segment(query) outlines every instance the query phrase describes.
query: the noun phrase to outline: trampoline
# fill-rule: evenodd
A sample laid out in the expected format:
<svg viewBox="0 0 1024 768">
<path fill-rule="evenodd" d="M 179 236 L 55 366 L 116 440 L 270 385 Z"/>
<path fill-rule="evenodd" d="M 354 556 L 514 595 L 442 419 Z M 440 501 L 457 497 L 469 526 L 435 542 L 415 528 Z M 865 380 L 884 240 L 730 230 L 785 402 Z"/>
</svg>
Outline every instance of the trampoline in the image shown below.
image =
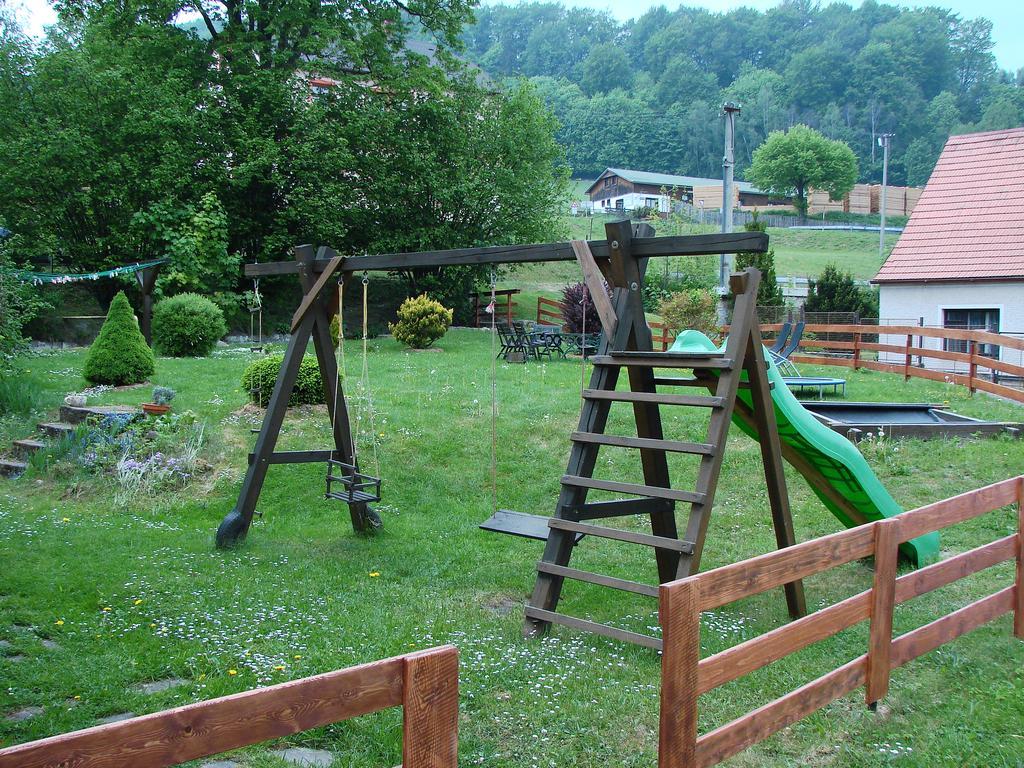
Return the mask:
<svg viewBox="0 0 1024 768">
<path fill-rule="evenodd" d="M 831 387 L 833 394 L 840 394 L 845 396 L 846 379 L 823 377 L 791 376 L 789 377 L 784 377 L 784 381 L 791 391 L 795 392 L 801 392 L 807 390 L 817 390 L 819 399 L 824 397 L 825 389 Z"/>
<path fill-rule="evenodd" d="M 868 435 L 882 433 L 889 437 L 912 437 L 922 439 L 940 437 L 982 435 L 991 436 L 1005 432 L 1020 437 L 1024 429 L 1024 424 L 1020 423 L 986 421 L 972 418 L 950 411 L 942 405 L 922 403 L 881 403 L 808 401 L 802 403 L 817 419 L 835 431 L 855 441 L 859 441 Z"/>
</svg>

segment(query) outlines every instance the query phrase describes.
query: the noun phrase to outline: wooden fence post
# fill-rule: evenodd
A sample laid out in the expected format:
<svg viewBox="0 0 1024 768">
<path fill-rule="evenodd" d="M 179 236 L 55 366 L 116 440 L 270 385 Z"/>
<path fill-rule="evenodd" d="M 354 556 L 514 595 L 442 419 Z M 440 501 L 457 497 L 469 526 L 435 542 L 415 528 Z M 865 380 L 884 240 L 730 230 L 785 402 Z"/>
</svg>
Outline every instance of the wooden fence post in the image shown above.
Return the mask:
<svg viewBox="0 0 1024 768">
<path fill-rule="evenodd" d="M 904 371 L 904 377 L 905 381 L 909 381 L 911 364 L 911 355 L 910 350 L 912 346 L 913 337 L 910 333 L 906 337 Z"/>
<path fill-rule="evenodd" d="M 698 718 L 698 666 L 700 658 L 700 626 L 699 593 L 696 581 L 689 579 L 659 588 L 659 613 L 663 640 L 660 709 L 658 768 L 692 768 L 695 764 Z"/>
<path fill-rule="evenodd" d="M 866 700 L 869 706 L 875 705 L 887 692 L 890 676 L 893 614 L 895 603 L 895 587 L 901 522 L 895 518 L 875 522 L 874 561 L 874 580 L 871 592 L 870 636 L 867 663 L 866 688 Z"/>
<path fill-rule="evenodd" d="M 857 372 L 860 359 L 860 349 L 861 335 L 860 331 L 855 331 L 853 342 L 853 370 Z"/>
<path fill-rule="evenodd" d="M 968 381 L 968 387 L 971 395 L 975 394 L 975 386 L 974 381 L 977 372 L 976 351 L 976 342 L 973 338 L 968 341 L 969 364 Z"/>
<path fill-rule="evenodd" d="M 1017 501 L 1018 521 L 1016 573 L 1016 587 L 1014 611 L 1014 635 L 1019 639 L 1024 640 L 1024 477 L 1019 477 L 1018 482 L 1018 497 Z"/>
<path fill-rule="evenodd" d="M 458 735 L 458 652 L 453 646 L 405 656 L 403 680 L 403 768 L 457 768 Z"/>
</svg>

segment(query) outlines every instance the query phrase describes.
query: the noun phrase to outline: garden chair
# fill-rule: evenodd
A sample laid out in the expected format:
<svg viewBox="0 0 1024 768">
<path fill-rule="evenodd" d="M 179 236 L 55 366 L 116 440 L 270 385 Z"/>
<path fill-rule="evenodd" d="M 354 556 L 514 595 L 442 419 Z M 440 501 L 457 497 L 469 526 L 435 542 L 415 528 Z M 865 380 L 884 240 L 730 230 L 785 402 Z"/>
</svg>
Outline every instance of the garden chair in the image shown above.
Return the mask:
<svg viewBox="0 0 1024 768">
<path fill-rule="evenodd" d="M 525 362 L 529 352 L 521 336 L 512 329 L 507 326 L 500 325 L 496 327 L 500 344 L 500 349 L 496 357 L 502 358 L 508 361 L 511 355 L 515 354 L 522 357 L 522 362 Z"/>
<path fill-rule="evenodd" d="M 779 353 L 785 346 L 793 326 L 789 321 L 785 321 L 782 326 L 774 343 L 769 350 L 772 353 Z"/>
</svg>

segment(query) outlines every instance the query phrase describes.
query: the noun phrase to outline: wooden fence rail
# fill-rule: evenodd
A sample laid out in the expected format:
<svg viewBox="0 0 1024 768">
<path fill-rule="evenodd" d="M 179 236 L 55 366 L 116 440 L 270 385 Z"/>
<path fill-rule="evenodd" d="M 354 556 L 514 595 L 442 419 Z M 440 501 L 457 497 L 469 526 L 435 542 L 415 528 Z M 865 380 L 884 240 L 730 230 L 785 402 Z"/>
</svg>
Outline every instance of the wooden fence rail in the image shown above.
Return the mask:
<svg viewBox="0 0 1024 768">
<path fill-rule="evenodd" d="M 1013 634 L 1024 641 L 1024 478 L 1020 476 L 885 519 L 660 586 L 659 596 L 663 643 L 659 768 L 690 768 L 715 765 L 805 717 L 859 687 L 865 686 L 867 703 L 873 705 L 887 693 L 890 671 L 1008 612 L 1014 612 Z M 876 558 L 873 588 L 707 658 L 700 659 L 700 613 L 871 555 Z M 869 619 L 871 625 L 867 653 L 801 687 L 725 725 L 698 737 L 698 696 Z M 897 578 L 896 571 L 899 543 L 1013 504 L 1018 508 L 1016 533 Z M 897 638 L 892 638 L 892 614 L 896 605 L 1008 560 L 1016 560 L 1016 581 L 993 594 Z"/>
<path fill-rule="evenodd" d="M 458 654 L 453 646 L 444 646 L 185 706 L 10 747 L 0 751 L 0 768 L 113 768 L 120 765 L 135 768 L 163 768 L 397 706 L 403 706 L 403 767 L 408 768 L 457 768 Z"/>
<path fill-rule="evenodd" d="M 1018 365 L 980 354 L 979 350 L 984 344 L 1024 352 L 1024 339 L 987 331 L 910 326 L 841 325 L 807 324 L 798 352 L 790 357 L 794 362 L 849 367 L 855 370 L 862 368 L 903 375 L 906 381 L 913 377 L 965 385 L 972 393 L 979 390 L 1024 403 L 1024 391 L 998 383 L 995 379 L 1001 374 L 1013 377 L 1024 377 L 1024 365 Z M 923 367 L 924 358 L 949 363 L 964 363 L 967 367 L 966 374 Z M 898 356 L 898 360 L 886 362 L 865 358 L 863 352 L 874 352 Z M 964 342 L 967 346 L 967 353 L 946 349 L 948 341 Z M 942 340 L 942 349 L 932 349 L 922 345 L 925 338 Z M 844 353 L 842 356 L 818 354 L 802 354 L 799 350 L 825 350 Z M 881 336 L 898 337 L 902 343 L 883 344 L 874 339 Z M 763 325 L 761 330 L 769 335 L 777 334 L 781 324 Z M 807 334 L 842 335 L 849 339 L 812 338 Z M 987 376 L 979 376 L 979 369 L 987 371 Z"/>
</svg>

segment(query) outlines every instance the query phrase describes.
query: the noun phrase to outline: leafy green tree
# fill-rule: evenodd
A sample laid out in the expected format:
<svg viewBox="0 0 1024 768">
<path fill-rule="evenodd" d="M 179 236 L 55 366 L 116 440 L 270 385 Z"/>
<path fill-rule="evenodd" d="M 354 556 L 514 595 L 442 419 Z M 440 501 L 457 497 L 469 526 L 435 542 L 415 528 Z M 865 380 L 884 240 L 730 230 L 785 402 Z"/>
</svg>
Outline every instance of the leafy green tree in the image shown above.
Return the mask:
<svg viewBox="0 0 1024 768">
<path fill-rule="evenodd" d="M 629 59 L 621 47 L 612 43 L 605 43 L 593 47 L 582 64 L 582 75 L 581 86 L 586 95 L 609 92 L 617 88 L 628 89 L 632 83 L 633 75 Z"/>
<path fill-rule="evenodd" d="M 807 312 L 847 312 L 856 313 L 862 317 L 877 317 L 877 300 L 869 291 L 857 286 L 851 274 L 840 270 L 835 264 L 828 264 L 816 281 L 811 281 L 807 298 L 804 307 Z"/>
<path fill-rule="evenodd" d="M 852 188 L 857 178 L 857 160 L 851 149 L 844 143 L 827 139 L 815 130 L 799 124 L 785 132 L 775 130 L 753 154 L 753 160 L 746 177 L 760 188 L 773 194 L 792 194 L 798 211 L 802 217 L 806 216 L 808 191 L 812 188 L 826 190 L 833 199 L 840 199 Z"/>
<path fill-rule="evenodd" d="M 15 359 L 28 349 L 28 340 L 23 334 L 23 329 L 33 318 L 46 309 L 47 305 L 37 289 L 29 284 L 21 282 L 10 254 L 15 248 L 9 237 L 0 239 L 0 377 L 10 373 Z"/>
<path fill-rule="evenodd" d="M 699 101 L 708 101 L 714 98 L 718 90 L 717 81 L 715 76 L 703 70 L 690 56 L 680 55 L 671 59 L 667 64 L 659 79 L 656 92 L 659 103 L 665 106 L 675 103 L 688 104 Z"/>
<path fill-rule="evenodd" d="M 778 285 L 774 262 L 775 257 L 774 249 L 769 248 L 765 253 L 752 252 L 740 252 L 736 254 L 735 267 L 738 272 L 753 266 L 761 272 L 761 280 L 758 287 L 756 303 L 760 307 L 780 307 L 785 306 L 785 299 L 782 290 Z M 744 226 L 745 231 L 766 232 L 767 224 L 757 219 L 755 214 L 755 218 Z"/>
</svg>

